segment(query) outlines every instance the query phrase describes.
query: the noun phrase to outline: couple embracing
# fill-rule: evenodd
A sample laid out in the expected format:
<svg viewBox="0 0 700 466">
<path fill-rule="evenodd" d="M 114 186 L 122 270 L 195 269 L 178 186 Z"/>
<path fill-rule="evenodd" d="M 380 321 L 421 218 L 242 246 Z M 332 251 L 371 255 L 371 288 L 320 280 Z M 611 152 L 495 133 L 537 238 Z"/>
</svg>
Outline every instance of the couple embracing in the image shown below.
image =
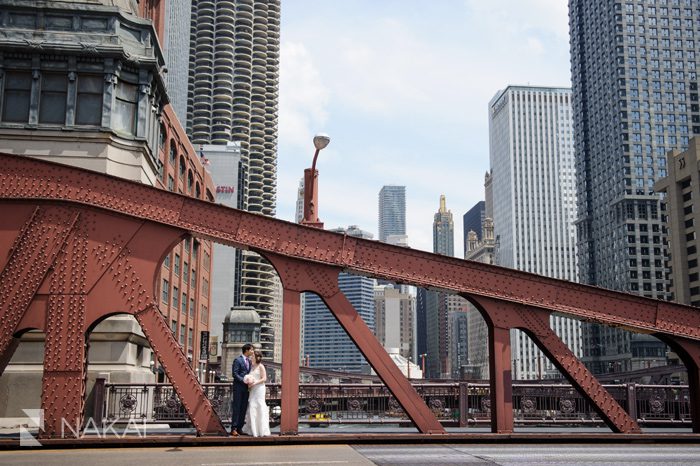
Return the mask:
<svg viewBox="0 0 700 466">
<path fill-rule="evenodd" d="M 250 344 L 245 344 L 242 348 L 242 354 L 233 361 L 233 375 L 234 379 L 233 386 L 231 436 L 237 436 L 242 434 L 256 436 L 270 436 L 269 419 L 269 410 L 265 400 L 266 392 L 266 370 L 262 363 L 262 353 Z"/>
</svg>

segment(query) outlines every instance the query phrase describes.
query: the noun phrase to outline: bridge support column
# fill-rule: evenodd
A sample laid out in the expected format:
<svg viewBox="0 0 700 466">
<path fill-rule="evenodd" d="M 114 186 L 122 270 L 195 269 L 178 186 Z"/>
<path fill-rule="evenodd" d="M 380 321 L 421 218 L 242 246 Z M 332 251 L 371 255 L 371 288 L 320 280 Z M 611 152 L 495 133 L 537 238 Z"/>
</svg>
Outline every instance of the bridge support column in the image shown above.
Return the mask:
<svg viewBox="0 0 700 466">
<path fill-rule="evenodd" d="M 0 376 L 3 372 L 19 344 L 19 339 L 13 337 L 20 323 L 50 269 L 54 266 L 58 256 L 76 225 L 79 215 L 75 214 L 64 217 L 60 208 L 41 208 L 28 205 L 3 206 L 3 217 L 0 221 L 0 230 L 19 231 L 12 244 L 2 245 L 9 248 L 10 256 L 0 275 Z"/>
<path fill-rule="evenodd" d="M 272 254 L 255 251 L 265 256 L 275 268 L 280 276 L 285 290 L 285 314 L 289 303 L 289 309 L 294 309 L 298 302 L 292 295 L 286 293 L 293 291 L 309 291 L 315 293 L 320 297 L 343 328 L 416 426 L 423 433 L 446 433 L 438 420 L 396 365 L 352 305 L 338 287 L 338 276 L 341 271 L 340 267 L 335 267 L 319 264 L 312 264 Z M 292 372 L 287 365 L 296 364 L 298 370 L 299 359 L 297 354 L 295 359 L 284 359 L 283 374 Z M 293 311 L 291 316 L 284 316 L 283 319 L 291 319 L 293 329 L 296 318 Z M 297 397 L 298 389 L 288 396 Z M 298 383 L 298 371 L 295 377 Z M 288 295 L 291 301 L 286 301 Z M 291 428 L 291 423 L 285 426 Z M 285 348 L 285 353 L 289 350 Z"/>
<path fill-rule="evenodd" d="M 44 411 L 44 426 L 40 436 L 44 438 L 75 438 L 82 429 L 85 397 L 85 383 L 86 339 L 83 331 L 85 314 L 85 297 L 80 295 L 69 296 L 51 295 L 49 299 L 46 330 L 44 369 L 42 384 L 41 406 Z"/>
<path fill-rule="evenodd" d="M 512 379 L 511 356 L 510 329 L 489 325 L 490 386 L 491 412 L 491 430 L 495 433 L 513 433 L 514 424 L 512 402 Z"/>
<path fill-rule="evenodd" d="M 688 373 L 689 391 L 689 399 L 692 422 L 692 428 L 694 433 L 700 433 L 700 342 L 677 337 L 670 337 L 662 335 L 655 335 L 670 346 L 677 353 L 685 365 Z"/>
<path fill-rule="evenodd" d="M 300 326 L 301 321 L 300 314 L 300 292 L 284 288 L 283 296 L 282 346 L 284 350 L 282 356 L 282 387 L 280 435 L 298 435 L 299 387 L 299 380 Z"/>
<path fill-rule="evenodd" d="M 482 297 L 471 297 L 470 299 L 480 304 L 488 316 L 489 326 L 493 327 L 496 348 L 492 347 L 491 364 L 492 406 L 494 385 L 498 385 L 506 375 L 510 378 L 510 345 L 507 351 L 502 351 L 503 344 L 498 345 L 498 330 L 502 330 L 500 340 L 509 342 L 509 331 L 495 326 L 492 322 L 518 329 L 526 332 L 540 349 L 576 389 L 579 393 L 589 401 L 599 415 L 614 432 L 631 433 L 641 432 L 636 420 L 629 415 L 563 342 L 550 327 L 549 318 L 550 312 L 513 303 Z M 507 395 L 498 392 L 497 396 L 505 396 L 510 403 L 508 411 L 512 428 L 512 391 Z M 503 367 L 508 367 L 508 372 L 494 372 L 493 364 L 498 364 L 500 360 Z M 492 422 L 498 423 L 499 415 L 492 413 Z M 494 426 L 494 432 L 499 432 Z"/>
</svg>

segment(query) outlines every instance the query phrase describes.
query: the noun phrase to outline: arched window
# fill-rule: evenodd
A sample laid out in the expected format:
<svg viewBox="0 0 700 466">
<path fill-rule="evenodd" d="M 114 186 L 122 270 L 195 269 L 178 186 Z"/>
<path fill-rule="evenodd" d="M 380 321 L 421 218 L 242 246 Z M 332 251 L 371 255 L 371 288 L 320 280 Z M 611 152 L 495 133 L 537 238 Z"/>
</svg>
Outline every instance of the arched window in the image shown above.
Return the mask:
<svg viewBox="0 0 700 466">
<path fill-rule="evenodd" d="M 176 141 L 172 138 L 170 142 L 169 157 L 169 163 L 174 166 L 176 159 Z"/>
</svg>

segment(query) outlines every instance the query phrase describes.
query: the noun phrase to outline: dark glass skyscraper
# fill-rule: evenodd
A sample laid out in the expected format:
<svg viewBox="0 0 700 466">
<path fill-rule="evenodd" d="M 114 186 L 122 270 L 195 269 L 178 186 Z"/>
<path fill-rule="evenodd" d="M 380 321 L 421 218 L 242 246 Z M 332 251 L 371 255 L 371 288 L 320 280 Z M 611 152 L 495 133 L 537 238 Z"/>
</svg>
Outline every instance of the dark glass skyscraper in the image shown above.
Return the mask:
<svg viewBox="0 0 700 466">
<path fill-rule="evenodd" d="M 302 307 L 304 331 L 303 354 L 308 356 L 310 367 L 351 372 L 367 372 L 370 368 L 359 350 L 317 294 L 305 293 Z M 375 319 L 374 288 L 376 283 L 375 279 L 347 273 L 340 273 L 338 280 L 339 289 L 344 293 L 359 315 L 371 330 L 375 331 Z M 346 228 L 338 228 L 331 231 L 365 239 L 372 239 L 372 234 L 362 230 L 355 226 Z"/>
<path fill-rule="evenodd" d="M 485 216 L 485 201 L 478 201 L 463 217 L 463 235 L 464 257 L 466 257 L 468 249 L 468 235 L 469 231 L 473 231 L 476 233 L 479 240 L 483 239 L 483 223 Z"/>
<path fill-rule="evenodd" d="M 656 298 L 669 299 L 665 269 L 666 248 L 665 207 L 660 196 L 653 191 L 654 180 L 666 176 L 666 151 L 687 148 L 689 136 L 700 133 L 696 65 L 698 50 L 698 0 L 628 0 L 624 2 L 593 2 L 586 0 L 570 0 L 569 4 L 578 207 L 577 223 L 580 278 L 582 282 Z M 584 359 L 595 373 L 636 369 L 659 363 L 664 359 L 664 346 L 651 337 L 630 334 L 622 330 L 586 324 L 584 328 Z"/>
</svg>

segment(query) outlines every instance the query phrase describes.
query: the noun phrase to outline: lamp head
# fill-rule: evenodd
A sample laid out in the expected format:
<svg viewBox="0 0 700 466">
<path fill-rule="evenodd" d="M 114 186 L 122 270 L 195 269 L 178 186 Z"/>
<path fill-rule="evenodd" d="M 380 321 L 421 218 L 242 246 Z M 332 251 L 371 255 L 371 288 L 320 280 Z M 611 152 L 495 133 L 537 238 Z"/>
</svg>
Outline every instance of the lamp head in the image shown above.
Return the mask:
<svg viewBox="0 0 700 466">
<path fill-rule="evenodd" d="M 328 146 L 329 142 L 330 142 L 330 138 L 327 134 L 323 133 L 319 133 L 313 138 L 313 142 L 316 149 L 320 151 L 321 150 Z"/>
</svg>

